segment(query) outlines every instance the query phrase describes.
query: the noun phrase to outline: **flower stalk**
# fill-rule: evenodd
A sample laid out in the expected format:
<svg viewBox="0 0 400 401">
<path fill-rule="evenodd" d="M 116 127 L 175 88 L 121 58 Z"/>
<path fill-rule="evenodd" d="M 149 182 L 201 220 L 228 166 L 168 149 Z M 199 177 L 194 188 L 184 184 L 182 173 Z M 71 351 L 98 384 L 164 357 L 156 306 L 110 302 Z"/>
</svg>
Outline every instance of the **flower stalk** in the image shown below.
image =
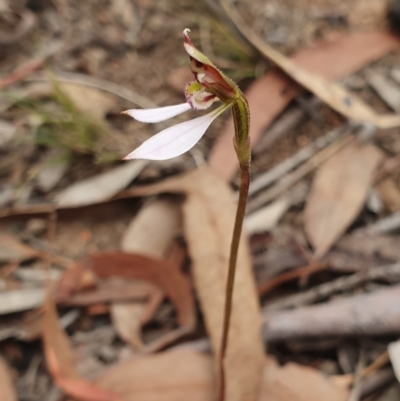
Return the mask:
<svg viewBox="0 0 400 401">
<path fill-rule="evenodd" d="M 225 301 L 221 343 L 218 365 L 219 371 L 218 401 L 224 401 L 226 384 L 224 362 L 226 355 L 228 344 L 228 337 L 231 317 L 237 259 L 248 196 L 250 180 L 251 147 L 249 134 L 250 114 L 247 100 L 244 95 L 240 92 L 241 95 L 232 107 L 232 113 L 235 131 L 234 146 L 239 161 L 240 169 L 240 179 L 239 196 L 234 225 L 231 244 L 226 286 L 225 295 Z"/>
</svg>

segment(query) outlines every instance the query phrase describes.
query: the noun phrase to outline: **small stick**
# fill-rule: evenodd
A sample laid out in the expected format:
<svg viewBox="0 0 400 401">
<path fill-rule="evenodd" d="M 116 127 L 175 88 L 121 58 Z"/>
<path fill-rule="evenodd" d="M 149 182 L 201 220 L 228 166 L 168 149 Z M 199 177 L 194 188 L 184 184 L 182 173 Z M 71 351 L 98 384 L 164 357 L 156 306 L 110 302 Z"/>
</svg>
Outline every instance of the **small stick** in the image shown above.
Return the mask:
<svg viewBox="0 0 400 401">
<path fill-rule="evenodd" d="M 385 352 L 378 356 L 378 358 L 374 360 L 371 364 L 364 368 L 361 373 L 361 377 L 367 376 L 378 370 L 386 365 L 390 360 L 388 351 Z M 335 382 L 339 386 L 347 387 L 353 384 L 356 378 L 354 374 L 350 373 L 351 374 L 335 376 L 331 377 L 331 380 Z"/>
<path fill-rule="evenodd" d="M 307 265 L 284 273 L 278 276 L 266 281 L 262 283 L 258 286 L 258 291 L 259 295 L 264 295 L 266 294 L 275 288 L 289 281 L 299 278 L 301 279 L 305 276 L 309 277 L 309 275 L 325 269 L 328 265 L 326 262 L 312 261 Z"/>
<path fill-rule="evenodd" d="M 357 234 L 374 235 L 379 235 L 384 234 L 398 230 L 400 227 L 400 212 L 396 212 L 386 217 L 382 218 L 377 221 L 362 228 L 356 231 Z"/>
<path fill-rule="evenodd" d="M 343 292 L 348 291 L 365 282 L 380 279 L 400 279 L 400 263 L 383 266 L 380 266 L 356 273 L 350 276 L 341 277 L 337 279 L 315 287 L 308 291 L 280 299 L 271 303 L 263 308 L 263 312 L 266 312 L 291 308 L 310 304 L 322 299 L 325 299 L 338 292 Z"/>
<path fill-rule="evenodd" d="M 357 364 L 356 371 L 354 375 L 354 379 L 353 386 L 350 393 L 348 398 L 347 401 L 358 401 L 360 400 L 361 392 L 362 379 L 366 361 L 365 362 L 366 357 L 365 352 L 362 348 L 360 351 L 359 360 Z"/>
</svg>

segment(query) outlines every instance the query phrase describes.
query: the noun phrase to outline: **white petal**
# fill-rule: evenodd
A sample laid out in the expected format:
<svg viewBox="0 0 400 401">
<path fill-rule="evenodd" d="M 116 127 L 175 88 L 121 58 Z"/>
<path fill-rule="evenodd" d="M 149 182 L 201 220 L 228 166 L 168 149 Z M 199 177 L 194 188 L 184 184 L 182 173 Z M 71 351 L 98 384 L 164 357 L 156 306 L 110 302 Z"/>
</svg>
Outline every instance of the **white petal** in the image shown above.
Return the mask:
<svg viewBox="0 0 400 401">
<path fill-rule="evenodd" d="M 180 114 L 191 109 L 191 107 L 188 103 L 181 104 L 151 109 L 132 109 L 122 112 L 128 115 L 140 122 L 149 123 L 155 123 L 167 120 Z"/>
<path fill-rule="evenodd" d="M 141 146 L 124 158 L 125 160 L 136 159 L 165 160 L 173 158 L 181 155 L 192 148 L 201 138 L 214 119 L 230 106 L 224 105 L 206 115 L 181 123 L 166 129 L 155 135 L 148 140 L 144 142 Z"/>
</svg>

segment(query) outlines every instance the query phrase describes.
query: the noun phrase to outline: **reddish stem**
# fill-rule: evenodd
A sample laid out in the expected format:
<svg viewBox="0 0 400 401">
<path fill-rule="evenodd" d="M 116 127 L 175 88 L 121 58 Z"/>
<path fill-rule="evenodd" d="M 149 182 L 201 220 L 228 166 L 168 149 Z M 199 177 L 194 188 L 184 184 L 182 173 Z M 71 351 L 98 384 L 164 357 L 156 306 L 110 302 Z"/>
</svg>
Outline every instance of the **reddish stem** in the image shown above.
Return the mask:
<svg viewBox="0 0 400 401">
<path fill-rule="evenodd" d="M 245 215 L 247 201 L 250 182 L 250 163 L 245 164 L 240 164 L 240 180 L 239 199 L 236 214 L 231 246 L 228 272 L 225 296 L 224 318 L 220 352 L 218 361 L 219 375 L 218 401 L 224 401 L 225 397 L 226 379 L 224 364 L 228 343 L 228 336 L 230 324 L 232 307 L 232 302 L 235 278 L 237 258 L 243 223 Z"/>
</svg>

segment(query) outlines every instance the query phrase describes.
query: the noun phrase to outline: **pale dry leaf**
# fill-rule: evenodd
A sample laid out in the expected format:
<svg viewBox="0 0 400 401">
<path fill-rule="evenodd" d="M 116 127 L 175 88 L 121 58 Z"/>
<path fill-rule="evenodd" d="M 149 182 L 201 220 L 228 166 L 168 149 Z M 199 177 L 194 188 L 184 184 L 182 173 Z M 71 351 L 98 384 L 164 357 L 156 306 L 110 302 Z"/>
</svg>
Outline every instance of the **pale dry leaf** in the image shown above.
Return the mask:
<svg viewBox="0 0 400 401">
<path fill-rule="evenodd" d="M 373 145 L 366 145 L 353 141 L 329 159 L 318 169 L 313 181 L 311 191 L 305 207 L 304 216 L 305 230 L 311 243 L 315 249 L 315 256 L 319 258 L 323 256 L 346 230 L 358 215 L 364 203 L 373 180 L 373 175 L 382 157 L 381 152 Z"/>
<path fill-rule="evenodd" d="M 127 186 L 133 179 L 137 177 L 149 162 L 142 160 L 130 162 L 114 168 L 106 172 L 75 183 L 60 192 L 55 198 L 57 206 L 62 208 L 77 207 L 98 203 L 109 199 Z"/>
<path fill-rule="evenodd" d="M 208 356 L 192 350 L 180 350 L 142 357 L 137 357 L 125 362 L 115 365 L 98 378 L 96 382 L 105 389 L 117 392 L 126 401 L 185 401 L 189 398 L 194 401 L 211 401 L 215 392 L 215 381 L 213 373 L 213 360 Z M 271 358 L 264 363 L 260 391 L 255 400 L 282 401 L 321 401 L 346 401 L 349 392 L 334 385 L 330 380 L 314 369 L 291 363 L 281 367 Z"/>
<path fill-rule="evenodd" d="M 283 195 L 273 202 L 252 213 L 245 218 L 244 227 L 249 235 L 259 232 L 265 232 L 274 228 L 289 208 L 298 203 L 303 202 L 307 194 L 308 189 L 307 185 L 300 183 L 290 191 Z"/>
<path fill-rule="evenodd" d="M 9 234 L 4 232 L 0 232 L 0 262 L 16 262 L 25 260 L 33 258 L 39 256 L 40 252 L 35 249 L 28 246 L 19 241 L 13 236 Z"/>
<path fill-rule="evenodd" d="M 174 238 L 181 228 L 181 218 L 180 203 L 172 199 L 158 199 L 144 205 L 137 215 L 133 218 L 123 236 L 121 244 L 121 249 L 125 252 L 138 253 L 147 255 L 156 258 L 162 258 L 166 257 Z"/>
<path fill-rule="evenodd" d="M 163 192 L 184 192 L 187 196 L 183 208 L 184 231 L 192 261 L 192 268 L 195 286 L 198 294 L 214 353 L 218 355 L 220 348 L 225 289 L 231 239 L 236 207 L 232 192 L 228 185 L 206 167 L 188 173 L 147 187 L 134 189 L 132 194 L 147 195 Z M 263 346 L 260 335 L 260 322 L 258 298 L 252 274 L 246 237 L 242 235 L 238 258 L 235 287 L 233 297 L 233 307 L 226 360 L 227 390 L 227 399 L 231 401 L 246 399 L 255 400 L 257 394 L 264 357 Z"/>
<path fill-rule="evenodd" d="M 0 315 L 18 312 L 36 308 L 43 304 L 45 294 L 43 288 L 31 288 L 27 287 L 22 289 L 4 291 L 0 291 Z"/>
<path fill-rule="evenodd" d="M 142 318 L 144 310 L 144 305 L 141 303 L 126 302 L 122 303 L 113 303 L 110 308 L 111 317 L 116 330 L 121 338 L 129 344 L 135 349 L 143 348 L 143 342 L 141 338 L 141 334 Z"/>
<path fill-rule="evenodd" d="M 265 206 L 246 217 L 244 223 L 244 227 L 249 235 L 261 232 L 265 232 L 273 229 L 291 205 L 288 196 L 284 195 L 273 202 Z"/>
<path fill-rule="evenodd" d="M 400 340 L 398 340 L 388 344 L 388 351 L 390 359 L 397 381 L 400 382 Z"/>
<path fill-rule="evenodd" d="M 12 379 L 9 368 L 4 360 L 0 356 L 0 384 L 1 400 L 4 401 L 17 401 L 17 397 L 13 384 Z"/>
<path fill-rule="evenodd" d="M 373 70 L 369 70 L 365 72 L 365 76 L 367 80 L 371 87 L 375 90 L 385 103 L 398 113 L 400 112 L 400 87 L 394 82 L 385 77 L 383 74 L 378 71 Z"/>
<path fill-rule="evenodd" d="M 103 120 L 106 115 L 115 104 L 115 98 L 112 96 L 98 89 L 71 83 L 58 83 L 60 88 L 81 111 L 93 117 L 98 120 Z"/>
<path fill-rule="evenodd" d="M 293 55 L 292 60 L 297 64 L 311 73 L 321 75 L 328 80 L 342 78 L 360 69 L 373 61 L 378 59 L 399 46 L 399 41 L 396 37 L 385 32 L 374 31 L 342 36 L 334 41 L 323 41 L 309 48 L 303 49 Z M 282 112 L 292 99 L 304 90 L 278 69 L 274 69 L 261 78 L 253 82 L 245 92 L 248 99 L 251 113 L 250 137 L 254 148 L 258 139 L 264 131 L 278 115 Z M 224 129 L 220 135 L 210 154 L 209 164 L 217 174 L 227 180 L 231 179 L 238 167 L 236 155 L 232 147 L 232 138 L 234 134 L 233 120 L 229 119 Z"/>
<path fill-rule="evenodd" d="M 69 161 L 61 161 L 54 164 L 54 154 L 49 155 L 51 156 L 45 159 L 40 167 L 40 170 L 36 178 L 38 188 L 45 192 L 51 191 L 59 182 L 67 171 L 70 165 Z"/>
<path fill-rule="evenodd" d="M 384 129 L 385 128 L 396 127 L 400 125 L 400 116 L 393 114 L 379 115 L 359 98 L 346 90 L 339 84 L 332 82 L 313 72 L 308 71 L 292 60 L 277 51 L 262 40 L 246 25 L 241 17 L 227 0 L 220 0 L 221 5 L 243 35 L 265 56 L 273 62 L 292 78 L 300 84 L 312 92 L 318 97 L 335 110 L 350 119 L 358 121 L 371 123 L 377 127 Z"/>
</svg>

